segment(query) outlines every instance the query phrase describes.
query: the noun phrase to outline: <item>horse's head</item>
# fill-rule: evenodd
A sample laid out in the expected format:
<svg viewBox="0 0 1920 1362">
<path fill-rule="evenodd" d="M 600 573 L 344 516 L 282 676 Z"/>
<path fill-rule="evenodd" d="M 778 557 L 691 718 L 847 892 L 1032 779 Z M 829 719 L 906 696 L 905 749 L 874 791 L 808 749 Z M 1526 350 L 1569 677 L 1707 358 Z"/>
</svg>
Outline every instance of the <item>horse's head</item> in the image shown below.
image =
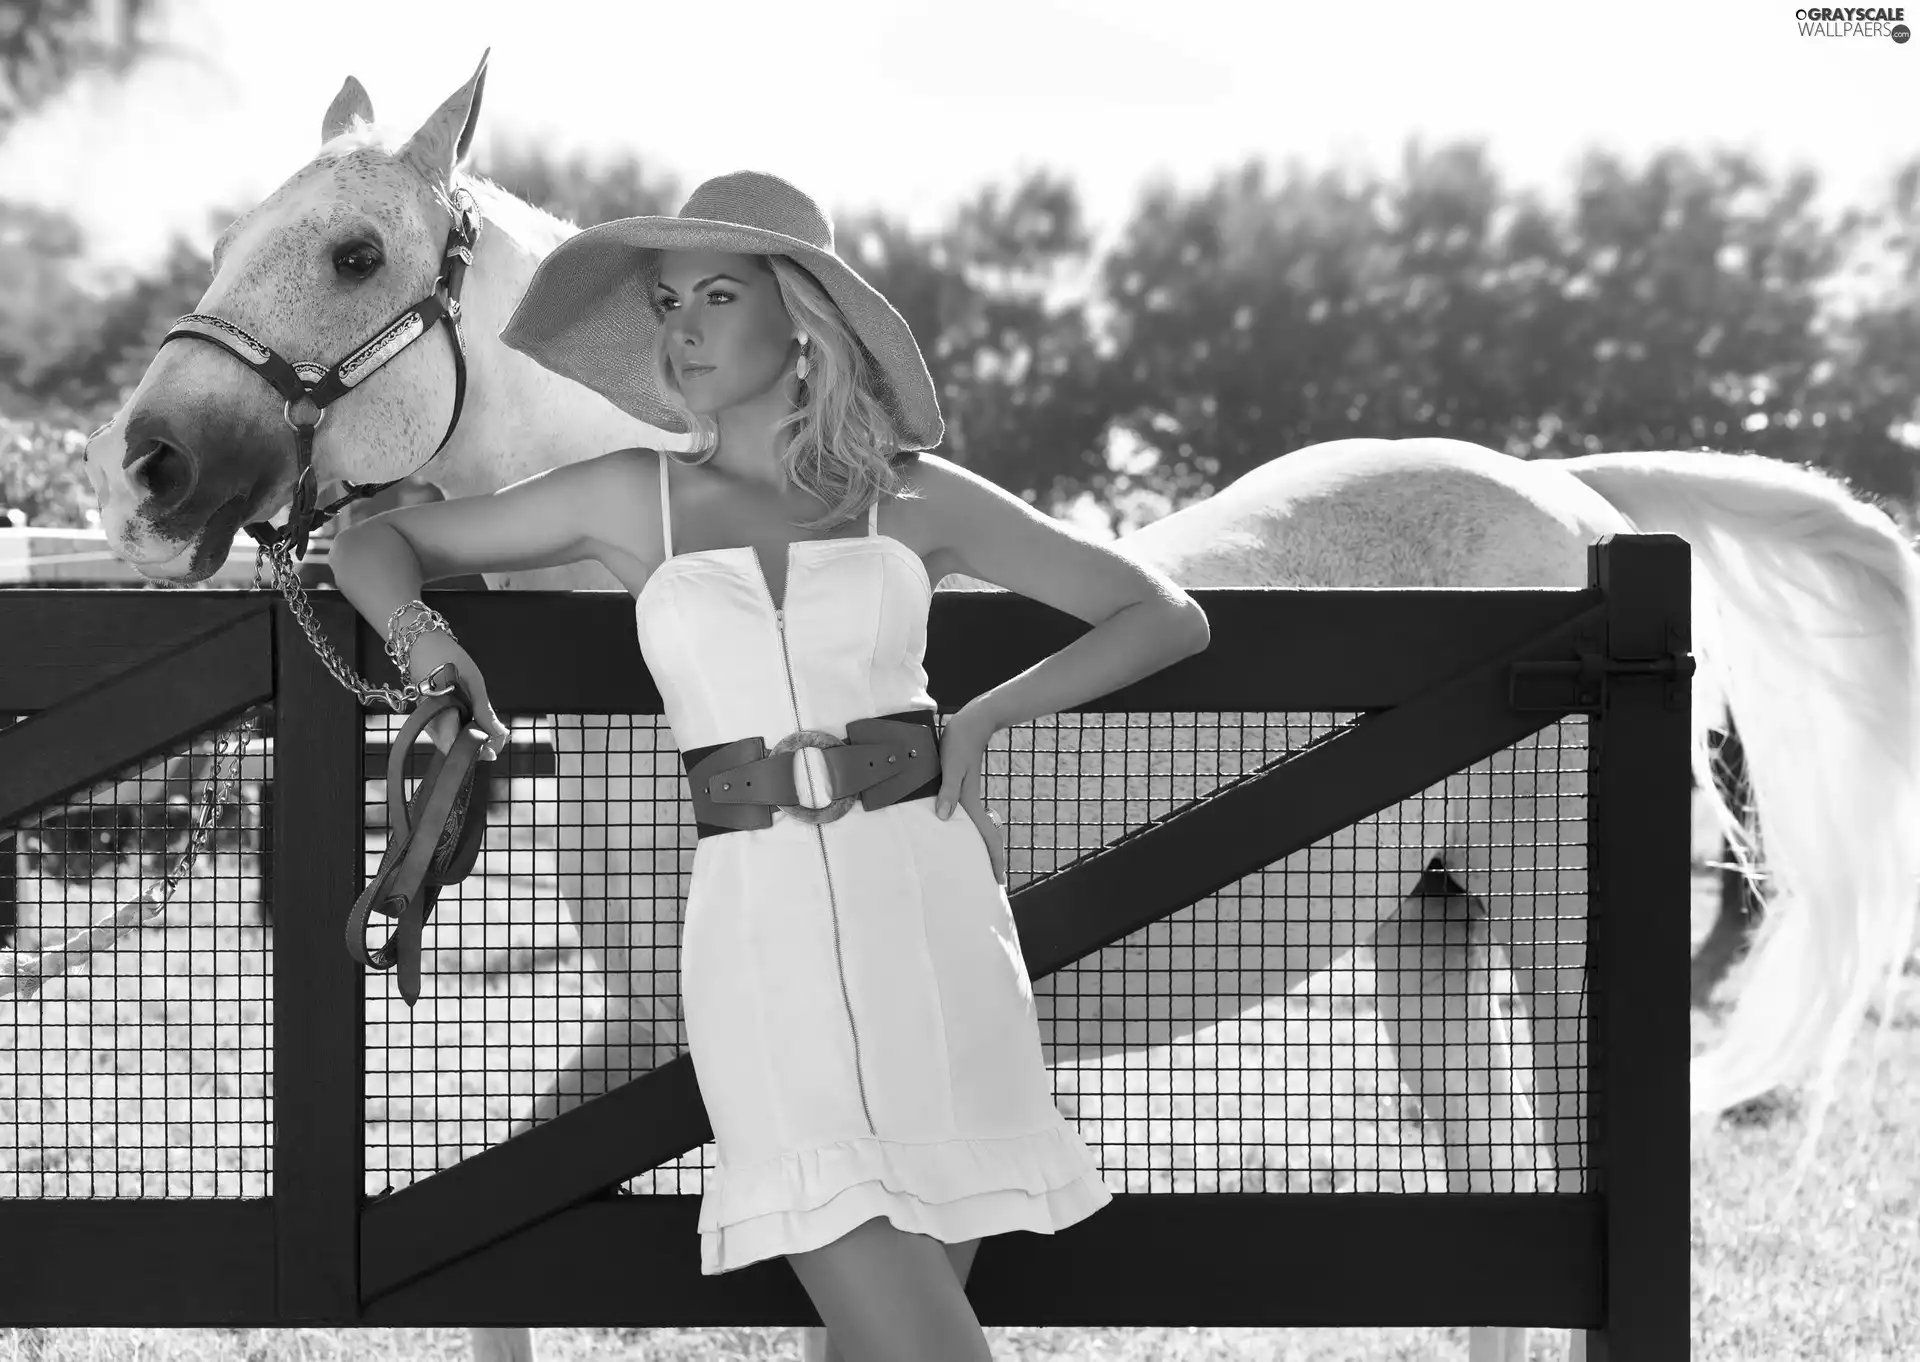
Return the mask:
<svg viewBox="0 0 1920 1362">
<path fill-rule="evenodd" d="M 215 248 L 211 284 L 194 311 L 231 323 L 292 364 L 329 368 L 375 337 L 387 321 L 433 292 L 453 216 L 449 200 L 455 173 L 472 140 L 487 66 L 484 57 L 473 77 L 405 140 L 372 127 L 373 110 L 365 90 L 350 76 L 324 116 L 320 154 L 221 235 Z M 153 579 L 195 582 L 222 565 L 239 526 L 271 517 L 288 504 L 295 483 L 297 442 L 284 399 L 265 379 L 221 346 L 185 338 L 162 346 L 121 411 L 88 442 L 86 465 L 112 552 Z M 383 481 L 404 476 L 424 463 L 439 445 L 454 407 L 455 371 L 451 338 L 442 324 L 329 405 L 313 443 L 317 480 Z"/>
</svg>

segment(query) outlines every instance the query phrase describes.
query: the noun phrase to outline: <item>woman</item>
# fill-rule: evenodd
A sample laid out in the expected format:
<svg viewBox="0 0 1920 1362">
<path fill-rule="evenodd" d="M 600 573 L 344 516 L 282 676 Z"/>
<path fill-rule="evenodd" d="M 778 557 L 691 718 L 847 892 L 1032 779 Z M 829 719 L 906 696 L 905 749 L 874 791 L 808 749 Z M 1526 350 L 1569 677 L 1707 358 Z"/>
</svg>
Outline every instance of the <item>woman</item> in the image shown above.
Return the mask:
<svg viewBox="0 0 1920 1362">
<path fill-rule="evenodd" d="M 697 457 L 628 449 L 548 472 L 488 497 L 397 509 L 342 534 L 331 556 L 337 583 L 417 679 L 450 662 L 469 685 L 493 754 L 508 740 L 473 660 L 417 597 L 423 580 L 599 559 L 635 594 L 639 642 L 685 760 L 699 832 L 682 941 L 681 984 L 688 1043 L 719 1151 L 699 1217 L 703 1273 L 786 1256 L 846 1361 L 980 1359 L 989 1355 L 963 1286 L 979 1237 L 1016 1229 L 1054 1233 L 1109 1201 L 1089 1152 L 1055 1108 L 1004 884 L 1004 844 L 981 799 L 981 757 L 996 730 L 1082 704 L 1206 647 L 1209 627 L 1198 605 L 1163 576 L 1077 534 L 930 450 L 944 432 L 932 383 L 906 323 L 834 253 L 830 221 L 809 197 L 773 176 L 742 172 L 702 184 L 677 217 L 635 217 L 583 230 L 543 262 L 502 339 L 660 428 L 694 434 Z M 938 730 L 922 664 L 932 584 L 951 572 L 972 575 L 1053 605 L 1096 626 L 1059 653 L 966 704 Z"/>
</svg>

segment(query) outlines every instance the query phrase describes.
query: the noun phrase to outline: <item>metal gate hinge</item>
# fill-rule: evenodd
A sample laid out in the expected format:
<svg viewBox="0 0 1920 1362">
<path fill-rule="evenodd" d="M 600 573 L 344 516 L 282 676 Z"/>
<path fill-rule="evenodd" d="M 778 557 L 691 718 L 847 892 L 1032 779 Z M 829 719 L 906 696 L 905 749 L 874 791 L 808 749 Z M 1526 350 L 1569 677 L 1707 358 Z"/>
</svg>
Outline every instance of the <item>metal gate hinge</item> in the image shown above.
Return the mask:
<svg viewBox="0 0 1920 1362">
<path fill-rule="evenodd" d="M 1666 682 L 1665 704 L 1669 710 L 1680 707 L 1684 699 L 1684 683 L 1696 673 L 1695 658 L 1683 648 L 1677 629 L 1667 630 L 1667 652 L 1651 657 L 1612 657 L 1602 650 L 1597 639 L 1584 636 L 1578 641 L 1574 660 L 1515 662 L 1510 671 L 1509 703 L 1517 711 L 1556 710 L 1597 714 L 1605 709 L 1610 682 L 1618 678 L 1649 678 Z"/>
</svg>

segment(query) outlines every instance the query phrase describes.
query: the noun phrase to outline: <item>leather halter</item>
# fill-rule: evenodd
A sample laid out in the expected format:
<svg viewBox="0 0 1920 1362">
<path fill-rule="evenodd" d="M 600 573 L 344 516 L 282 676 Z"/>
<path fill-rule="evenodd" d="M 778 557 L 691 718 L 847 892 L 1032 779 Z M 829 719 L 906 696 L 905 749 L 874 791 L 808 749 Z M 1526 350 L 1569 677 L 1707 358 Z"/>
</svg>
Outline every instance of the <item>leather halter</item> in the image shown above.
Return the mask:
<svg viewBox="0 0 1920 1362">
<path fill-rule="evenodd" d="M 346 483 L 348 494 L 316 510 L 317 493 L 312 465 L 313 437 L 330 405 L 359 385 L 407 347 L 444 322 L 451 340 L 456 381 L 452 412 L 440 445 L 413 472 L 432 461 L 451 439 L 464 407 L 466 360 L 460 298 L 465 273 L 472 264 L 482 221 L 469 191 L 460 188 L 452 194 L 454 211 L 439 275 L 427 297 L 399 313 L 372 338 L 330 368 L 314 362 L 290 362 L 236 324 L 205 313 L 180 317 L 160 343 L 191 338 L 216 344 L 255 371 L 286 399 L 283 416 L 297 436 L 297 478 L 285 529 L 277 529 L 265 521 L 246 524 L 245 531 L 263 546 L 287 540 L 294 558 L 304 557 L 310 534 L 348 504 L 394 486 L 405 478 L 376 483 Z"/>
</svg>

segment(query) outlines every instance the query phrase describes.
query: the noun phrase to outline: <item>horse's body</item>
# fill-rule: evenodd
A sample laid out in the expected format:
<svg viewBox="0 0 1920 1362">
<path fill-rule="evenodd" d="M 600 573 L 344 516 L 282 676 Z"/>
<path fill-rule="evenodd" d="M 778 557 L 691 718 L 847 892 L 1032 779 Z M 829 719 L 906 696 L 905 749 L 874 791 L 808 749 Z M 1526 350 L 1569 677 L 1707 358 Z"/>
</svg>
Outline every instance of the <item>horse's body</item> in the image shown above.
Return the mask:
<svg viewBox="0 0 1920 1362">
<path fill-rule="evenodd" d="M 1826 478 L 1772 461 L 1698 453 L 1523 462 L 1458 442 L 1354 440 L 1308 448 L 1263 465 L 1213 497 L 1127 536 L 1122 545 L 1186 586 L 1573 587 L 1585 584 L 1587 546 L 1601 535 L 1638 530 L 1682 533 L 1696 548 L 1699 745 L 1724 693 L 1745 737 L 1775 893 L 1726 1049 L 1694 1067 L 1695 1108 L 1716 1111 L 1830 1057 L 1860 1015 L 1863 992 L 1910 933 L 1915 853 L 1916 571 L 1896 527 Z M 1069 971 L 1036 984 L 1039 1007 L 1101 1043 L 1049 1050 L 1055 1064 L 1163 1043 L 1287 993 L 1373 932 L 1381 1014 L 1409 1085 L 1448 1138 L 1450 1184 L 1475 1190 L 1556 1186 L 1544 1148 L 1578 1147 L 1584 1138 L 1557 1075 L 1578 1070 L 1585 897 L 1559 894 L 1556 921 L 1503 917 L 1504 887 L 1549 853 L 1499 840 L 1506 816 L 1488 819 L 1488 785 L 1460 778 L 1371 833 L 1374 875 L 1358 876 L 1339 836 L 1278 868 L 1335 870 L 1334 890 L 1311 903 L 1312 931 L 1251 901 L 1223 899 L 1217 913 L 1248 910 L 1228 948 L 1193 946 L 1192 979 L 1218 989 L 1169 1019 L 1134 990 L 1065 996 Z M 332 362 L 431 282 L 447 214 L 436 193 L 450 187 L 478 102 L 479 73 L 398 150 L 358 125 L 372 110 L 352 80 L 326 115 L 323 152 L 233 230 L 200 311 L 230 318 L 289 355 Z M 209 345 L 163 348 L 118 416 L 88 446 L 88 467 L 114 551 L 156 577 L 198 576 L 225 557 L 236 525 L 286 507 L 293 466 L 280 402 L 255 375 Z M 453 497 L 485 493 L 546 468 L 663 437 L 501 345 L 496 335 L 542 256 L 573 230 L 483 182 L 468 182 L 487 224 L 467 284 L 468 396 L 457 431 L 421 476 Z M 606 1017 L 529 1115 L 548 1116 L 669 1057 L 656 1015 L 636 1015 L 636 998 L 671 1007 L 647 982 L 672 966 L 678 943 L 625 910 L 652 897 L 653 849 L 606 836 L 607 828 L 650 826 L 647 809 L 610 800 L 603 776 L 631 743 L 624 728 L 588 718 L 559 727 L 561 893 L 606 987 Z M 335 407 L 317 438 L 315 466 L 326 479 L 384 480 L 413 472 L 438 438 L 453 396 L 446 342 L 429 337 Z M 1417 885 L 1433 858 L 1491 909 L 1500 950 Z M 353 291 L 338 274 L 339 250 L 377 231 L 394 277 Z M 609 573 L 589 566 L 490 577 L 495 588 L 615 588 Z M 1500 1003 L 1507 957 L 1532 1030 L 1531 1045 L 1511 1032 Z M 1475 1356 L 1505 1355 L 1518 1335 L 1476 1331 Z M 1512 802 L 1558 800 L 1569 792 L 1521 780 Z M 1466 846 L 1461 813 L 1495 828 L 1493 844 Z M 1468 969 L 1471 1016 L 1441 1013 Z M 1511 752 L 1489 764 L 1513 772 Z"/>
</svg>

